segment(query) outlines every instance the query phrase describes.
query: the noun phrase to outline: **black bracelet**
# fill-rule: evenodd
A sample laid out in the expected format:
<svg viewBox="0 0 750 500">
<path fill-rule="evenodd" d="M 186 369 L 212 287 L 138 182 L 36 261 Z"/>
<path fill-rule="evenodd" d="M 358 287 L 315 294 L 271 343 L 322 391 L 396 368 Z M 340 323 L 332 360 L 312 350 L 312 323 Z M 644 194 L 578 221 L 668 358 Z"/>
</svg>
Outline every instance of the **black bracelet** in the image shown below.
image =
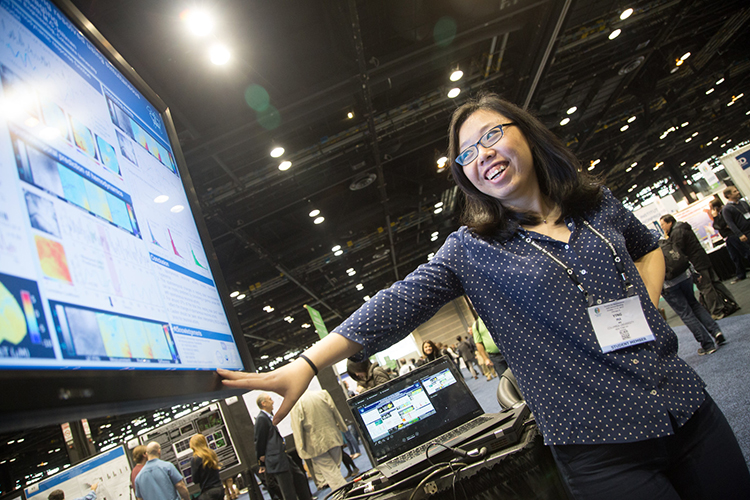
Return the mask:
<svg viewBox="0 0 750 500">
<path fill-rule="evenodd" d="M 318 370 L 316 366 L 306 355 L 300 353 L 299 358 L 300 358 L 306 361 L 312 369 L 314 373 L 314 375 L 318 375 Z"/>
</svg>

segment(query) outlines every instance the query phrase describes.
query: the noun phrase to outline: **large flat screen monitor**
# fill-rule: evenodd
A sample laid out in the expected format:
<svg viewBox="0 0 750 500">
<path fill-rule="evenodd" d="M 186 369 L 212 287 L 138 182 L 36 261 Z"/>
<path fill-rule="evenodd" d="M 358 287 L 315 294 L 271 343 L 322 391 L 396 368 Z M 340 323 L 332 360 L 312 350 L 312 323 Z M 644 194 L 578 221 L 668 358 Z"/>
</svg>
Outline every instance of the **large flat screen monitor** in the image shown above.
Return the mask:
<svg viewBox="0 0 750 500">
<path fill-rule="evenodd" d="M 2 404 L 0 430 L 116 411 L 132 411 L 214 395 L 221 387 L 214 368 L 254 369 L 215 258 L 166 105 L 149 88 L 67 0 L 0 0 L 0 265 L 0 400 Z"/>
</svg>

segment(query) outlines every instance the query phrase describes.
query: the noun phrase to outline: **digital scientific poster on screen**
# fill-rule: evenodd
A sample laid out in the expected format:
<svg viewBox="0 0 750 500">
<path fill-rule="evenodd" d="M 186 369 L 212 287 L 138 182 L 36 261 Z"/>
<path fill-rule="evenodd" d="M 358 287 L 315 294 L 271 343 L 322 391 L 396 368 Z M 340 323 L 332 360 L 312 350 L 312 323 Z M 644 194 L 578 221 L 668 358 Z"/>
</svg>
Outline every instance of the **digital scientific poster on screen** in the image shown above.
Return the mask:
<svg viewBox="0 0 750 500">
<path fill-rule="evenodd" d="M 57 8 L 42 0 L 0 1 L 0 368 L 93 368 L 191 369 L 242 368 L 242 363 L 206 257 L 160 113 L 115 69 Z"/>
<path fill-rule="evenodd" d="M 123 447 L 120 447 L 104 452 L 86 461 L 71 467 L 25 489 L 26 500 L 47 500 L 48 496 L 55 490 L 63 490 L 66 499 L 72 499 L 81 498 L 91 491 L 91 487 L 95 482 L 97 486 L 97 499 L 116 500 L 130 500 L 130 477 L 131 469 Z"/>
</svg>

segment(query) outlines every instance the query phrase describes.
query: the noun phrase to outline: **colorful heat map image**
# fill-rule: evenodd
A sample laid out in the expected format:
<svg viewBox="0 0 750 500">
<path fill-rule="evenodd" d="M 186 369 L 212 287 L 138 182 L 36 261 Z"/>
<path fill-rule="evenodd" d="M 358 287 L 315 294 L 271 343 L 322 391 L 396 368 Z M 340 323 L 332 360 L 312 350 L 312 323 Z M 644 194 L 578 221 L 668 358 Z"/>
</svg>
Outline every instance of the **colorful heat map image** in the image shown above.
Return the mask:
<svg viewBox="0 0 750 500">
<path fill-rule="evenodd" d="M 55 241 L 36 234 L 34 237 L 39 258 L 40 266 L 45 276 L 55 280 L 72 284 L 72 279 L 64 248 L 61 243 Z"/>
<path fill-rule="evenodd" d="M 0 365 L 4 364 L 1 359 L 24 358 L 54 358 L 54 354 L 41 301 L 36 283 L 32 281 L 0 273 Z"/>
</svg>

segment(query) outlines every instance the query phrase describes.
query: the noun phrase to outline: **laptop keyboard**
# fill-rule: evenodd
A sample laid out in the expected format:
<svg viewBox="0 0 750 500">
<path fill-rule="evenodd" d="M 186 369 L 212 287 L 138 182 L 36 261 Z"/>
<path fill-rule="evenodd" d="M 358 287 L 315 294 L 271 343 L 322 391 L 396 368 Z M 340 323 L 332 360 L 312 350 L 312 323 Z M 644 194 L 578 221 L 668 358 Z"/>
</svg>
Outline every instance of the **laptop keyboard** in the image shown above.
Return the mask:
<svg viewBox="0 0 750 500">
<path fill-rule="evenodd" d="M 495 417 L 488 415 L 484 415 L 476 418 L 428 442 L 398 456 L 390 460 L 384 464 L 389 470 L 409 461 L 420 455 L 424 455 L 427 449 L 434 442 L 445 443 L 467 431 L 487 422 Z M 432 445 L 436 448 L 443 449 L 442 447 Z"/>
</svg>

